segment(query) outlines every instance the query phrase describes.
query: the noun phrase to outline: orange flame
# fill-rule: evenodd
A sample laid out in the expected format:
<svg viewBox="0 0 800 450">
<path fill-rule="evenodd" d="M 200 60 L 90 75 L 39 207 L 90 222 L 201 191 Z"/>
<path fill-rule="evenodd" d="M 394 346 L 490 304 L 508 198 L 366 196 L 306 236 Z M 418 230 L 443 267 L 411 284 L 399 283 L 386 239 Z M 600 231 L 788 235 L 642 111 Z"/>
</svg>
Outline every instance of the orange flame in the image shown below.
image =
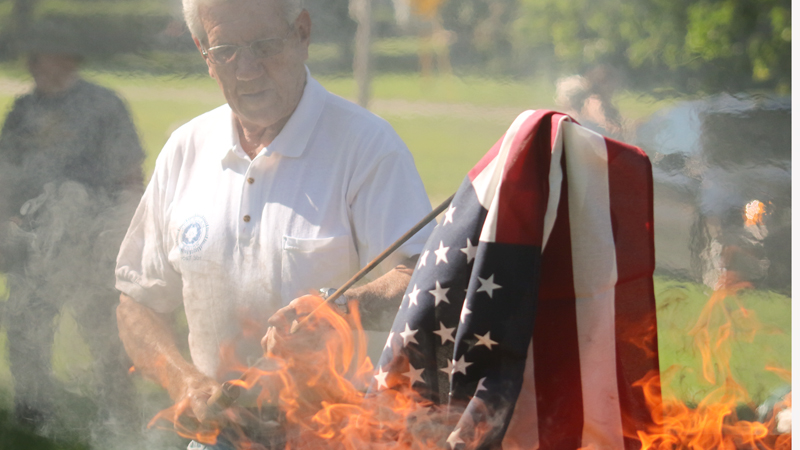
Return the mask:
<svg viewBox="0 0 800 450">
<path fill-rule="evenodd" d="M 413 390 L 407 377 L 398 375 L 385 379 L 389 387 L 367 397 L 365 393 L 373 377 L 373 366 L 366 354 L 366 339 L 361 326 L 357 302 L 349 302 L 351 314 L 346 319 L 318 297 L 306 296 L 297 308 L 299 316 L 315 310 L 313 317 L 295 334 L 281 333 L 272 328 L 267 334 L 270 344 L 265 356 L 271 363 L 269 368 L 257 367 L 246 368 L 235 360 L 231 346 L 223 346 L 221 360 L 240 371 L 243 375 L 230 383 L 246 389 L 261 388 L 257 401 L 258 408 L 278 407 L 282 414 L 282 424 L 286 449 L 372 449 L 379 448 L 432 450 L 449 447 L 447 441 L 462 415 L 455 408 L 438 408 Z M 238 449 L 261 448 L 249 438 L 252 433 L 246 426 L 259 426 L 258 422 L 242 420 L 247 413 L 242 407 L 233 406 L 214 419 L 200 423 L 192 418 L 188 402 L 183 401 L 155 416 L 149 425 L 171 424 L 179 435 L 207 444 L 213 444 L 223 437 Z M 466 443 L 479 442 L 490 428 L 483 424 L 473 424 L 471 428 L 457 438 Z"/>
<path fill-rule="evenodd" d="M 297 310 L 300 316 L 314 310 L 314 316 L 299 333 L 291 334 L 273 329 L 267 334 L 271 344 L 265 356 L 272 364 L 247 368 L 236 361 L 231 348 L 223 348 L 221 360 L 241 373 L 240 379 L 231 382 L 244 389 L 260 389 L 256 403 L 259 410 L 270 407 L 281 410 L 280 425 L 286 449 L 429 449 L 454 448 L 456 442 L 474 448 L 491 428 L 488 423 L 471 423 L 467 432 L 454 436 L 450 433 L 462 426 L 465 415 L 456 408 L 439 408 L 412 389 L 408 378 L 395 371 L 385 377 L 386 388 L 366 397 L 365 391 L 374 378 L 372 362 L 366 356 L 366 342 L 355 302 L 349 304 L 352 316 L 345 318 L 317 297 L 307 296 Z M 791 446 L 791 434 L 778 434 L 778 416 L 781 411 L 791 407 L 791 394 L 778 402 L 766 423 L 738 420 L 737 405 L 751 403 L 747 392 L 735 379 L 729 364 L 734 341 L 751 341 L 760 326 L 753 311 L 746 309 L 738 297 L 739 291 L 752 287 L 731 273 L 709 299 L 689 333 L 702 357 L 703 377 L 716 388 L 694 407 L 672 397 L 662 396 L 661 381 L 675 375 L 676 368 L 669 368 L 662 374 L 651 372 L 633 385 L 642 389 L 651 411 L 652 424 L 626 432 L 641 443 L 642 450 L 707 449 L 751 449 L 788 450 Z M 183 401 L 158 414 L 150 423 L 169 422 L 179 435 L 212 445 L 223 437 L 238 449 L 261 449 L 249 426 L 259 426 L 260 422 L 248 419 L 248 411 L 235 405 L 213 419 L 200 423 L 190 417 L 188 402 Z M 790 371 L 770 365 L 768 369 L 789 381 Z"/>
<path fill-rule="evenodd" d="M 747 283 L 738 281 L 734 272 L 723 280 L 720 288 L 714 292 L 701 312 L 697 322 L 689 332 L 702 358 L 703 375 L 707 382 L 718 386 L 695 407 L 691 408 L 675 398 L 666 396 L 659 398 L 661 378 L 668 379 L 674 374 L 676 368 L 670 368 L 659 378 L 657 373 L 651 373 L 634 384 L 644 390 L 646 400 L 651 407 L 655 426 L 652 430 L 638 431 L 638 437 L 644 450 L 690 449 L 694 450 L 715 449 L 789 449 L 791 445 L 791 434 L 776 434 L 776 412 L 791 405 L 791 396 L 776 405 L 768 423 L 752 422 L 738 419 L 736 409 L 737 405 L 750 402 L 748 393 L 734 378 L 729 363 L 731 356 L 731 343 L 734 339 L 752 341 L 754 334 L 760 327 L 753 311 L 745 309 L 738 297 L 739 291 L 752 287 Z M 791 378 L 789 370 L 769 366 L 765 369 L 772 371 L 787 379 Z M 726 301 L 734 303 L 735 308 L 730 308 Z"/>
<path fill-rule="evenodd" d="M 761 201 L 757 200 L 753 200 L 745 206 L 744 214 L 745 222 L 745 226 L 756 225 L 762 224 L 763 218 L 766 211 L 765 206 Z"/>
</svg>

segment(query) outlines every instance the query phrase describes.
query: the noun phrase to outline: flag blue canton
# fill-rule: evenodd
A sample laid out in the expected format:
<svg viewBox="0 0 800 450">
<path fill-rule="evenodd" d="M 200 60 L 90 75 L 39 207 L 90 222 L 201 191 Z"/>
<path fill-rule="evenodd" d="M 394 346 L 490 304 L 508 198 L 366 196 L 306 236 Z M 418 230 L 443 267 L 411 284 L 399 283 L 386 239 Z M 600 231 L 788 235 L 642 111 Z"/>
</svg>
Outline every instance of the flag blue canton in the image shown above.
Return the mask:
<svg viewBox="0 0 800 450">
<path fill-rule="evenodd" d="M 467 402 L 474 396 L 480 397 L 490 409 L 496 411 L 512 405 L 520 390 L 527 352 L 533 329 L 541 249 L 537 246 L 509 244 L 479 241 L 487 211 L 479 202 L 470 179 L 466 178 L 450 206 L 433 232 L 421 254 L 378 365 L 378 375 L 372 386 L 373 391 L 397 384 L 407 384 L 434 403 Z"/>
</svg>

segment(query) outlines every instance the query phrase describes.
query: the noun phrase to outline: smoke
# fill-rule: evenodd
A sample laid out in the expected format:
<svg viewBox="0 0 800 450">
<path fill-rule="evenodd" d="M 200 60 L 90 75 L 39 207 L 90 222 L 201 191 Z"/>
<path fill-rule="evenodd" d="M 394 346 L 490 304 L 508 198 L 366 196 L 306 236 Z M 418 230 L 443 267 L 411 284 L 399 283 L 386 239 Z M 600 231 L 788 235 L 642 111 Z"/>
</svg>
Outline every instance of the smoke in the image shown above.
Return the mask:
<svg viewBox="0 0 800 450">
<path fill-rule="evenodd" d="M 511 6 L 498 18 L 486 0 L 442 2 L 441 23 L 450 38 L 434 42 L 421 39 L 430 24 L 415 16 L 406 0 L 387 0 L 374 3 L 373 109 L 390 121 L 410 147 L 431 198 L 446 198 L 522 109 L 551 108 L 566 110 L 584 125 L 642 147 L 653 163 L 656 186 L 655 229 L 657 268 L 668 277 L 713 285 L 726 268 L 723 256 L 735 252 L 730 265 L 758 286 L 787 293 L 791 290 L 790 125 L 791 107 L 763 96 L 750 98 L 664 97 L 666 86 L 651 92 L 628 91 L 630 83 L 611 68 L 609 80 L 588 64 L 571 72 L 550 70 L 549 55 L 527 54 L 522 68 L 507 35 L 514 29 Z M 7 351 L 0 363 L 0 389 L 30 412 L 30 420 L 48 424 L 35 432 L 51 437 L 91 442 L 96 448 L 122 449 L 132 441 L 146 439 L 144 447 L 177 446 L 186 442 L 168 431 L 143 430 L 147 422 L 170 402 L 162 391 L 128 371 L 130 363 L 119 349 L 113 315 L 119 293 L 113 289 L 115 257 L 140 193 L 132 190 L 112 195 L 81 183 L 57 181 L 48 173 L 0 164 L 0 272 L 6 273 L 10 298 L 1 304 L 3 332 L 9 335 Z M 179 17 L 179 2 L 171 1 L 147 11 L 71 16 L 76 28 L 98 31 L 85 43 L 87 68 L 119 85 L 133 108 L 152 163 L 171 129 L 216 105 L 219 95 L 201 102 L 196 80 L 180 78 L 207 71 Z M 356 23 L 349 17 L 347 0 L 306 1 L 314 24 L 309 64 L 311 73 L 337 94 L 353 98 L 352 55 Z M 743 207 L 755 199 L 766 204 L 765 232 L 753 237 L 740 223 Z M 0 85 L 2 94 L 15 94 L 21 84 L 4 71 Z M 187 93 L 162 84 L 164 74 L 198 90 Z M 413 433 L 426 434 L 433 421 L 410 423 Z M 557 91 L 557 80 L 579 80 L 572 90 Z M 36 177 L 36 188 L 25 193 L 22 205 L 12 201 Z M 386 335 L 371 340 L 371 355 L 379 354 Z M 74 321 L 77 332 L 71 336 L 58 327 Z M 8 366 L 23 373 L 16 380 L 3 374 Z M 53 349 L 53 342 L 66 336 L 64 346 Z M 424 63 L 431 67 L 431 75 L 419 74 Z M 131 89 L 127 81 L 143 79 L 139 86 Z M 439 72 L 446 62 L 453 70 Z"/>
<path fill-rule="evenodd" d="M 14 411 L 17 424 L 53 438 L 88 440 L 97 448 L 114 448 L 114 442 L 134 441 L 143 419 L 138 398 L 128 371 L 130 365 L 119 341 L 114 315 L 118 294 L 114 288 L 114 269 L 116 254 L 138 200 L 139 191 L 123 191 L 113 197 L 100 190 L 92 189 L 73 181 L 46 183 L 40 195 L 26 201 L 13 221 L 4 221 L 2 247 L 10 294 L 3 311 L 3 323 L 7 336 L 8 364 L 14 379 Z M 67 353 L 52 357 L 52 348 L 60 317 L 69 314 L 76 322 L 79 335 L 72 338 Z M 74 339 L 83 340 L 91 355 L 91 366 L 82 367 L 74 362 L 81 359 L 81 342 Z M 74 379 L 60 380 L 54 375 L 53 364 L 70 368 Z"/>
</svg>

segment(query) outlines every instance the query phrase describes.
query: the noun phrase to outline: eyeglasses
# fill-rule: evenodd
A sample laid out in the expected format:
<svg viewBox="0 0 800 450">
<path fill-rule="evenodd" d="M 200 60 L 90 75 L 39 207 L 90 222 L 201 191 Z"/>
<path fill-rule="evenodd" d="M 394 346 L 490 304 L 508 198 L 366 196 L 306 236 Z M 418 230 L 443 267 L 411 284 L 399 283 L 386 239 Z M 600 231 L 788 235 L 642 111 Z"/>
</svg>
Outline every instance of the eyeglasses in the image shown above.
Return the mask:
<svg viewBox="0 0 800 450">
<path fill-rule="evenodd" d="M 217 65 L 224 65 L 233 61 L 240 49 L 248 48 L 256 59 L 264 59 L 280 53 L 284 50 L 284 46 L 285 42 L 294 30 L 290 30 L 284 37 L 278 38 L 271 38 L 254 41 L 246 45 L 221 45 L 202 50 L 202 54 L 208 57 L 211 62 Z"/>
</svg>

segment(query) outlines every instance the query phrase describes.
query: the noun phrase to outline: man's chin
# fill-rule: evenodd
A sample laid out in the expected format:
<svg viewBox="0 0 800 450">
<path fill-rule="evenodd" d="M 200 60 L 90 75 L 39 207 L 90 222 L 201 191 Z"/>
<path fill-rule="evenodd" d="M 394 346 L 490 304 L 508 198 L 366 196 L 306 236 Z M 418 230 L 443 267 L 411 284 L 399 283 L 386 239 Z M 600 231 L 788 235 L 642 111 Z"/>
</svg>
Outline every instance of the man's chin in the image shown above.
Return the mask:
<svg viewBox="0 0 800 450">
<path fill-rule="evenodd" d="M 244 108 L 240 107 L 238 111 L 234 109 L 234 113 L 244 126 L 251 127 L 267 128 L 272 126 L 281 121 L 282 117 L 278 112 L 272 109 L 264 109 L 262 103 L 261 108 Z"/>
</svg>

